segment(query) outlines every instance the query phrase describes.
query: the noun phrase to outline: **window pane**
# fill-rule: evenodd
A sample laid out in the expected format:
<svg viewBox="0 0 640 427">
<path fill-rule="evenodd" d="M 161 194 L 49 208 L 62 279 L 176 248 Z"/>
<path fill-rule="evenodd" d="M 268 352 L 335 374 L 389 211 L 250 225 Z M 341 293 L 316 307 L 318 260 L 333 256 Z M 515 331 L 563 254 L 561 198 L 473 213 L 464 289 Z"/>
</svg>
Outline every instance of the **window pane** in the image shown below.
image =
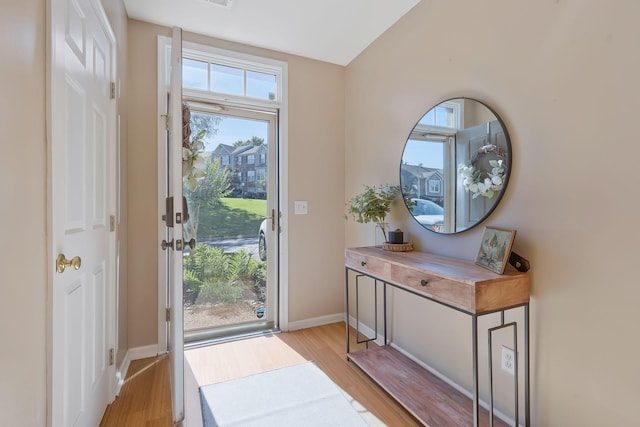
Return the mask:
<svg viewBox="0 0 640 427">
<path fill-rule="evenodd" d="M 208 80 L 207 71 L 208 63 L 189 59 L 183 58 L 182 74 L 183 86 L 184 87 L 205 90 L 207 90 L 207 78 Z"/>
<path fill-rule="evenodd" d="M 211 90 L 217 92 L 242 96 L 244 95 L 244 77 L 242 69 L 213 64 L 211 64 Z"/>
<path fill-rule="evenodd" d="M 261 99 L 272 100 L 276 100 L 276 76 L 269 74 L 252 71 L 247 71 L 247 96 Z"/>
<path fill-rule="evenodd" d="M 431 109 L 423 116 L 419 122 L 420 124 L 427 125 L 434 125 L 435 123 L 435 113 L 434 109 Z"/>
<path fill-rule="evenodd" d="M 435 109 L 436 115 L 435 120 L 436 120 L 435 124 L 439 126 L 448 127 L 455 127 L 454 118 L 454 112 L 452 107 L 448 107 L 437 106 Z"/>
</svg>

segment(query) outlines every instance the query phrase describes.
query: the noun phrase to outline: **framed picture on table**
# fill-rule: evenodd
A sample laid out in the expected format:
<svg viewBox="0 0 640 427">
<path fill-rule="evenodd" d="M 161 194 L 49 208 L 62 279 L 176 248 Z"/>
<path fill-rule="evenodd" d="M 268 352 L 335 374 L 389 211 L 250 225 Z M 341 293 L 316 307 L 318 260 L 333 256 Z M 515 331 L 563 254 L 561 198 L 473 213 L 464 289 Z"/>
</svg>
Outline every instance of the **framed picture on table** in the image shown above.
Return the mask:
<svg viewBox="0 0 640 427">
<path fill-rule="evenodd" d="M 493 227 L 485 227 L 479 250 L 476 259 L 475 263 L 487 269 L 499 274 L 503 274 L 509 259 L 513 242 L 516 234 L 515 230 L 502 229 Z"/>
</svg>

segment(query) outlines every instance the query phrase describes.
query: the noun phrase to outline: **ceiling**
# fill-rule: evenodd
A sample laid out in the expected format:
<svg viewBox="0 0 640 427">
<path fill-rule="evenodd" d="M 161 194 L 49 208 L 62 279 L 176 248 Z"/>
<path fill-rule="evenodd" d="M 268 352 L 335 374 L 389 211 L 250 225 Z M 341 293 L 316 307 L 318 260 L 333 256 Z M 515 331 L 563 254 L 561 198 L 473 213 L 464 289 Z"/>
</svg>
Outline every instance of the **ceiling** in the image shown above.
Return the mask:
<svg viewBox="0 0 640 427">
<path fill-rule="evenodd" d="M 128 15 L 131 18 L 167 26 L 178 26 L 187 31 L 227 40 L 311 58 L 341 65 L 346 65 L 421 0 L 128 0 L 124 0 Z M 228 6 L 223 6 L 210 1 L 228 2 Z"/>
</svg>

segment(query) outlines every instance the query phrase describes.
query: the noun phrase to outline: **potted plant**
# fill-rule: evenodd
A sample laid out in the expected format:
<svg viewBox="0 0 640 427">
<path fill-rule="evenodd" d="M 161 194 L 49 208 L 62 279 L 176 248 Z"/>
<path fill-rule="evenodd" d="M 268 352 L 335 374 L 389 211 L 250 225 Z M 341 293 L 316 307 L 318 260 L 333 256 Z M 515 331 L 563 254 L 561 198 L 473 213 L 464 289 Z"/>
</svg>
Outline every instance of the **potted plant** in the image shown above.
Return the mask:
<svg viewBox="0 0 640 427">
<path fill-rule="evenodd" d="M 392 207 L 397 201 L 402 193 L 399 185 L 393 185 L 385 184 L 378 186 L 364 186 L 364 191 L 350 199 L 347 205 L 347 211 L 346 220 L 350 215 L 357 223 L 365 223 L 374 222 L 381 231 L 383 235 L 385 243 L 388 243 L 386 218 Z M 404 200 L 408 207 L 414 203 L 410 200 Z"/>
</svg>

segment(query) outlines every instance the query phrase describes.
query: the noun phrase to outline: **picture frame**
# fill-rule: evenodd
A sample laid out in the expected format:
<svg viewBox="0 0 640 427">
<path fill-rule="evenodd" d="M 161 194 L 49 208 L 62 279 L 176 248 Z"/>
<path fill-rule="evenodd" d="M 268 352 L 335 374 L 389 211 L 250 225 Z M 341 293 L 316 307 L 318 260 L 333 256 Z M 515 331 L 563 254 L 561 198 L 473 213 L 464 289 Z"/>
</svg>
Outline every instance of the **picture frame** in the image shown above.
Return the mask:
<svg viewBox="0 0 640 427">
<path fill-rule="evenodd" d="M 515 230 L 504 229 L 486 226 L 484 231 L 478 252 L 475 262 L 478 265 L 498 274 L 503 274 L 509 259 L 513 242 L 516 234 Z"/>
</svg>

